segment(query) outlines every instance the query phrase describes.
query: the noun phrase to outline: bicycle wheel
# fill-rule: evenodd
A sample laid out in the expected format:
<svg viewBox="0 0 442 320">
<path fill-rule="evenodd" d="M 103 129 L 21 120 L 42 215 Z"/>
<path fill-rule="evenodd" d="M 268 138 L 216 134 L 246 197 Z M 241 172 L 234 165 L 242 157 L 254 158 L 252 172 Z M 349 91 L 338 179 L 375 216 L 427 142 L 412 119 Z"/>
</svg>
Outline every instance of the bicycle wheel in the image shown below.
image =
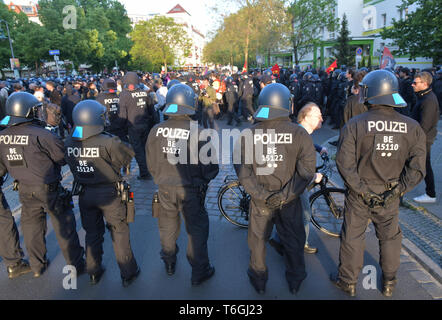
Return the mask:
<svg viewBox="0 0 442 320">
<path fill-rule="evenodd" d="M 219 209 L 222 215 L 230 222 L 235 225 L 240 227 L 247 228 L 248 226 L 248 215 L 249 211 L 250 195 L 248 195 L 238 181 L 233 181 L 221 187 L 221 188 L 218 194 L 218 203 Z"/>
<path fill-rule="evenodd" d="M 343 221 L 343 217 L 345 197 L 345 189 L 335 188 L 327 188 L 315 192 L 310 196 L 311 218 L 312 224 L 321 231 L 333 237 L 339 237 Z"/>
</svg>

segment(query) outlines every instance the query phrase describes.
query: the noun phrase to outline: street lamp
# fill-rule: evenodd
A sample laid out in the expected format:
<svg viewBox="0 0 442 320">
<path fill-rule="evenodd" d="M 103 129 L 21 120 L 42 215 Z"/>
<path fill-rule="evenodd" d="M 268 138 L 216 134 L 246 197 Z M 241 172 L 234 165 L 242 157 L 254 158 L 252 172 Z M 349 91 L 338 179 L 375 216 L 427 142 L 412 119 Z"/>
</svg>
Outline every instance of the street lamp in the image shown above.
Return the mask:
<svg viewBox="0 0 442 320">
<path fill-rule="evenodd" d="M 11 52 L 12 57 L 13 61 L 15 61 L 15 57 L 13 52 L 12 41 L 10 36 L 9 29 L 7 21 L 0 19 L 0 23 L 3 22 L 5 23 L 7 30 L 8 36 Z M 17 79 L 19 78 L 19 74 L 18 70 L 14 67 L 13 69 L 15 78 Z M 6 37 L 1 29 L 1 25 L 0 28 L 1 32 L 0 36 L 0 40 L 2 40 L 6 39 Z"/>
</svg>

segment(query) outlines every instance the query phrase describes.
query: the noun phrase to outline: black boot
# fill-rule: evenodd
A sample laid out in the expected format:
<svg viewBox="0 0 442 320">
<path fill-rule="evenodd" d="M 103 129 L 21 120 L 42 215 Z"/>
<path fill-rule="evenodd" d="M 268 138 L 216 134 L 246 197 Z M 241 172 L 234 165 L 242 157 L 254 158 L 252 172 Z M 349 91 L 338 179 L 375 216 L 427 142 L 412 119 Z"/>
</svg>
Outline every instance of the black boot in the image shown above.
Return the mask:
<svg viewBox="0 0 442 320">
<path fill-rule="evenodd" d="M 90 275 L 90 284 L 92 285 L 96 285 L 101 280 L 103 273 L 104 275 L 105 269 L 103 267 L 99 267 L 101 268 L 96 272 L 95 273 Z"/>
<path fill-rule="evenodd" d="M 32 271 L 27 261 L 22 259 L 17 264 L 10 266 L 7 267 L 8 277 L 9 279 L 13 279 L 30 272 Z"/>
<path fill-rule="evenodd" d="M 137 278 L 140 273 L 140 269 L 138 267 L 137 270 L 134 275 L 133 275 L 130 277 L 126 279 L 127 278 L 122 278 L 122 283 L 123 287 L 127 287 Z"/>
<path fill-rule="evenodd" d="M 191 280 L 192 287 L 193 286 L 197 286 L 201 284 L 212 277 L 213 276 L 215 272 L 215 268 L 211 265 L 209 265 L 209 267 L 208 272 L 204 276 L 197 280 Z"/>
<path fill-rule="evenodd" d="M 335 286 L 343 291 L 349 295 L 353 297 L 356 295 L 356 285 L 354 284 L 349 284 L 339 279 L 338 275 L 336 274 L 331 274 L 330 277 L 330 279 Z"/>
<path fill-rule="evenodd" d="M 387 297 L 391 297 L 394 291 L 397 280 L 396 278 L 395 278 L 391 280 L 387 280 L 383 279 L 383 292 L 382 290 L 383 295 Z"/>
</svg>

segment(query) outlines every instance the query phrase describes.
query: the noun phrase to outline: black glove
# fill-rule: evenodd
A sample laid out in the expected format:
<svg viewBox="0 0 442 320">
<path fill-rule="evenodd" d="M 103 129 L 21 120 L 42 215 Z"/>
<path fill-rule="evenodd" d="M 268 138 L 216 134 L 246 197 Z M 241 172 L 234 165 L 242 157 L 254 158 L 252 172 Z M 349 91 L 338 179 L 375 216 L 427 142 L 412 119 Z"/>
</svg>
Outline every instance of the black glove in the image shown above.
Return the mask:
<svg viewBox="0 0 442 320">
<path fill-rule="evenodd" d="M 391 189 L 386 191 L 382 194 L 384 204 L 383 205 L 385 208 L 389 206 L 396 198 L 400 197 L 401 194 L 400 189 L 398 184 Z"/>
<path fill-rule="evenodd" d="M 266 199 L 266 207 L 271 210 L 275 210 L 280 208 L 284 202 L 282 201 L 280 193 L 275 193 L 271 195 Z"/>
<path fill-rule="evenodd" d="M 370 192 L 366 192 L 361 195 L 361 196 L 365 204 L 370 208 L 379 208 L 383 206 L 384 206 L 384 199 L 382 195 L 380 195 Z"/>
</svg>

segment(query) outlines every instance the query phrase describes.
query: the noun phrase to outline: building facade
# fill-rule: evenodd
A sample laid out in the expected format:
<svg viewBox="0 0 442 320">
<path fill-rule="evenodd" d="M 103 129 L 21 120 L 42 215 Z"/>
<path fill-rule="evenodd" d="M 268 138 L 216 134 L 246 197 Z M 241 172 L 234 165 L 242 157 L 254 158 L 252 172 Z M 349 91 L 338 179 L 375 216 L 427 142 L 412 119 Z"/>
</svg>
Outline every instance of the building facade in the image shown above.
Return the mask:
<svg viewBox="0 0 442 320">
<path fill-rule="evenodd" d="M 203 49 L 206 43 L 205 36 L 194 26 L 194 17 L 181 6 L 178 3 L 176 6 L 164 14 L 156 13 L 155 14 L 141 15 L 130 14 L 128 15 L 132 22 L 132 26 L 142 21 L 146 21 L 158 15 L 162 15 L 174 19 L 175 23 L 182 25 L 192 43 L 190 55 L 184 56 L 182 52 L 178 52 L 178 58 L 174 65 L 177 67 L 184 67 L 191 68 L 204 66 L 202 61 Z"/>
<path fill-rule="evenodd" d="M 13 0 L 15 1 L 10 1 L 9 4 L 4 3 L 8 6 L 9 10 L 13 11 L 17 13 L 23 12 L 24 13 L 28 16 L 29 21 L 34 22 L 40 25 L 42 25 L 42 24 L 39 19 L 38 14 L 38 4 L 34 2 L 30 1 L 29 1 Z"/>
<path fill-rule="evenodd" d="M 416 4 L 404 9 L 397 8 L 402 4 L 402 0 L 337 0 L 337 5 L 335 9 L 335 16 L 341 20 L 345 13 L 348 21 L 348 29 L 350 33 L 350 40 L 349 44 L 354 51 L 356 57 L 356 48 L 362 48 L 362 56 L 367 66 L 370 55 L 372 66 L 378 66 L 385 45 L 392 51 L 398 48 L 391 45 L 392 41 L 388 39 L 382 40 L 380 33 L 384 27 L 388 28 L 392 26 L 394 20 L 406 19 L 408 14 L 416 10 Z M 309 65 L 316 67 L 326 67 L 333 62 L 333 47 L 336 43 L 336 38 L 339 34 L 340 24 L 338 30 L 334 32 L 330 32 L 324 28 L 320 32 L 321 43 L 313 48 L 310 52 L 302 58 L 299 64 L 301 67 Z M 432 59 L 419 57 L 414 61 L 410 61 L 408 56 L 395 56 L 396 65 L 406 66 L 410 68 L 418 68 L 422 69 L 432 67 Z M 294 60 L 291 50 L 289 49 L 285 52 L 276 53 L 272 57 L 271 64 L 277 63 L 286 66 L 291 66 Z"/>
</svg>

